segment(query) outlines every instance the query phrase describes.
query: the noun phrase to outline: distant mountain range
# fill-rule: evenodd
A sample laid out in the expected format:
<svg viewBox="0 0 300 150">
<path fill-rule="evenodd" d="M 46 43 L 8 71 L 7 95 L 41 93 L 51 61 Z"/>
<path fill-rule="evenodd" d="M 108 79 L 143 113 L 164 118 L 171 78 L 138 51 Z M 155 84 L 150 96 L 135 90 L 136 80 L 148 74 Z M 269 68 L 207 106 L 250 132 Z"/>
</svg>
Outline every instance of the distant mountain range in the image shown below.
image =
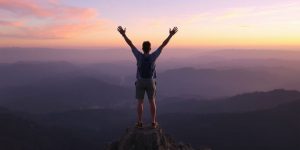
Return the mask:
<svg viewBox="0 0 300 150">
<path fill-rule="evenodd" d="M 40 82 L 34 84 L 14 87 L 3 88 L 0 92 L 0 105 L 18 111 L 22 111 L 35 113 L 39 113 L 54 112 L 71 110 L 76 109 L 83 109 L 108 108 L 112 108 L 122 104 L 128 102 L 133 99 L 134 95 L 132 90 L 104 82 L 93 78 L 83 77 L 71 77 L 67 78 L 64 77 L 60 78 L 49 78 Z"/>
<path fill-rule="evenodd" d="M 163 113 L 197 113 L 201 114 L 216 113 L 226 113 L 245 112 L 261 110 L 274 108 L 282 104 L 288 103 L 300 99 L 300 92 L 296 91 L 291 91 L 281 89 L 265 92 L 257 92 L 242 94 L 236 96 L 225 98 L 213 100 L 193 99 L 176 98 L 176 97 L 172 98 L 168 98 L 163 100 L 158 103 L 159 107 L 164 108 L 160 110 Z"/>
<path fill-rule="evenodd" d="M 217 70 L 213 69 L 203 69 L 185 68 L 176 69 L 167 71 L 160 74 L 159 75 L 158 83 L 160 92 L 166 95 L 170 96 L 191 95 L 195 94 L 210 98 L 214 97 L 214 98 L 218 97 L 234 95 L 246 92 L 266 90 L 270 90 L 278 86 L 278 83 L 274 82 L 279 80 L 278 76 L 271 74 L 267 72 L 242 69 Z"/>
<path fill-rule="evenodd" d="M 210 99 L 215 98 L 230 96 L 247 92 L 260 91 L 267 91 L 280 88 L 300 90 L 300 81 L 297 79 L 300 72 L 299 66 L 300 62 L 293 56 L 294 59 L 288 60 L 287 58 L 299 53 L 292 51 L 287 51 L 286 55 L 281 51 L 238 51 L 227 51 L 211 52 L 201 55 L 205 60 L 199 58 L 199 62 L 190 63 L 191 60 L 196 58 L 182 59 L 188 63 L 180 66 L 180 62 L 175 62 L 179 58 L 168 60 L 158 60 L 157 64 L 158 76 L 158 92 L 159 98 L 170 97 L 181 97 L 190 96 L 206 98 Z M 64 78 L 83 77 L 92 78 L 115 85 L 133 89 L 135 79 L 136 67 L 134 61 L 119 60 L 118 62 L 102 62 L 82 63 L 63 60 L 30 60 L 26 60 L 8 63 L 0 63 L 0 88 L 12 87 L 28 85 L 38 82 L 45 82 L 42 80 L 55 80 L 55 78 Z M 60 50 L 44 49 L 39 51 L 39 49 L 26 49 L 18 48 L 11 52 L 10 49 L 0 48 L 0 53 L 4 53 L 0 57 L 13 57 L 12 53 L 21 53 L 25 55 L 28 50 L 32 56 L 42 53 L 44 55 L 50 54 L 55 56 L 62 52 L 65 56 L 73 51 L 69 50 Z M 103 53 L 98 51 L 90 51 L 86 53 L 98 53 Z M 215 56 L 221 57 L 223 53 L 222 59 L 212 59 Z M 73 52 L 78 54 L 83 52 L 78 50 Z M 229 57 L 234 54 L 240 57 Z M 16 58 L 23 57 L 22 55 L 17 55 Z M 262 56 L 254 57 L 259 54 Z M 210 57 L 204 57 L 209 54 Z M 247 56 L 248 53 L 252 55 Z"/>
<path fill-rule="evenodd" d="M 118 79 L 104 75 L 99 72 L 95 73 L 83 70 L 69 63 L 64 62 L 50 63 L 41 63 L 34 62 L 30 63 L 23 63 L 4 65 L 0 66 L 1 70 L 2 89 L 0 91 L 0 105 L 19 111 L 38 112 L 53 112 L 70 110 L 74 109 L 128 107 L 134 106 L 134 84 L 129 87 L 125 87 L 118 85 Z M 224 70 L 204 69 L 182 68 L 164 72 L 159 76 L 158 83 L 158 94 L 163 95 L 158 97 L 159 104 L 167 106 L 166 112 L 189 111 L 195 112 L 198 108 L 198 112 L 211 112 L 230 111 L 232 106 L 211 100 L 207 101 L 207 97 L 220 97 L 226 95 L 232 95 L 254 90 L 257 91 L 272 89 L 279 81 L 276 75 L 263 72 L 257 72 L 245 70 Z M 239 109 L 250 110 L 255 110 L 257 103 L 253 103 L 252 105 L 248 105 L 246 101 L 244 105 L 238 104 L 231 101 L 232 105 L 240 105 Z M 299 96 L 298 92 L 294 91 L 295 98 Z M 243 95 L 236 98 L 230 99 L 242 99 Z M 288 97 L 283 100 L 291 100 L 292 98 Z M 261 103 L 261 107 L 267 107 Z M 264 94 L 256 93 L 259 96 Z M 278 105 L 274 101 L 273 105 Z M 282 90 L 283 96 L 285 92 Z M 173 98 L 166 98 L 171 96 Z M 253 99 L 260 99 L 255 97 Z"/>
<path fill-rule="evenodd" d="M 256 66 L 258 67 L 242 68 L 244 67 L 230 68 L 207 68 L 209 69 L 202 68 L 198 69 L 190 67 L 173 69 L 165 71 L 158 73 L 157 77 L 158 95 L 162 97 L 176 97 L 193 96 L 205 98 L 210 99 L 215 98 L 226 97 L 248 92 L 261 91 L 268 91 L 274 89 L 278 89 L 282 88 L 289 89 L 293 89 L 297 90 L 300 89 L 300 84 L 297 76 L 300 72 L 300 70 L 296 69 L 281 67 L 264 67 Z M 128 86 L 135 80 L 134 75 L 126 79 Z"/>
<path fill-rule="evenodd" d="M 8 63 L 4 63 L 0 64 L 0 88 L 32 84 L 38 82 L 42 82 L 43 80 L 59 78 L 61 79 L 63 78 L 86 77 L 92 77 L 98 79 L 104 80 L 109 83 L 119 84 L 120 79 L 111 75 L 108 75 L 103 72 L 91 67 L 82 67 L 82 66 L 63 61 L 57 62 L 26 62 Z"/>
</svg>

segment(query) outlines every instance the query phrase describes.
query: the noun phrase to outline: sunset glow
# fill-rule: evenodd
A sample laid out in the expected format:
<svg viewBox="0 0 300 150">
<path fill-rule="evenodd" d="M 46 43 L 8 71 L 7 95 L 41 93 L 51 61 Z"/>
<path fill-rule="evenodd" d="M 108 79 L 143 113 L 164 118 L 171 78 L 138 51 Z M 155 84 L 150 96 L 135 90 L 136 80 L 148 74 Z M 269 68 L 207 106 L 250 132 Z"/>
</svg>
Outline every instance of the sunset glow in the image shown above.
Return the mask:
<svg viewBox="0 0 300 150">
<path fill-rule="evenodd" d="M 147 40 L 151 41 L 155 47 L 159 44 L 167 37 L 169 27 L 178 26 L 179 31 L 169 47 L 208 48 L 281 48 L 296 49 L 300 48 L 300 2 L 296 0 L 255 0 L 249 1 L 239 0 L 225 1 L 213 0 L 209 1 L 199 0 L 192 0 L 184 1 L 176 0 L 172 1 L 158 0 L 149 1 L 143 0 L 128 0 L 124 1 L 108 0 L 88 0 L 84 1 L 74 0 L 0 0 L 0 47 L 9 47 L 13 46 L 22 47 L 124 47 L 127 46 L 116 30 L 117 26 L 121 25 L 127 28 L 127 34 L 136 45 L 140 46 L 143 40 Z"/>
</svg>

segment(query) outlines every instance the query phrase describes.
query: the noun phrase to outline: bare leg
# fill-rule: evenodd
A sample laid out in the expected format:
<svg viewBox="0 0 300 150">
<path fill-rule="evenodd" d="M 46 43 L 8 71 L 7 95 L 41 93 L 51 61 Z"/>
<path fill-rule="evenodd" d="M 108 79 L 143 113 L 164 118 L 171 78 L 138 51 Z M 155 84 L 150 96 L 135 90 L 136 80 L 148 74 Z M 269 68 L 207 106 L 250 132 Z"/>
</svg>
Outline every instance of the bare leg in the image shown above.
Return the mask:
<svg viewBox="0 0 300 150">
<path fill-rule="evenodd" d="M 138 122 L 142 122 L 143 108 L 143 100 L 136 100 L 138 101 L 137 106 L 138 120 Z"/>
<path fill-rule="evenodd" d="M 156 104 L 155 99 L 152 99 L 149 101 L 150 105 L 151 116 L 152 118 L 152 123 L 156 123 L 157 119 L 156 118 Z"/>
</svg>

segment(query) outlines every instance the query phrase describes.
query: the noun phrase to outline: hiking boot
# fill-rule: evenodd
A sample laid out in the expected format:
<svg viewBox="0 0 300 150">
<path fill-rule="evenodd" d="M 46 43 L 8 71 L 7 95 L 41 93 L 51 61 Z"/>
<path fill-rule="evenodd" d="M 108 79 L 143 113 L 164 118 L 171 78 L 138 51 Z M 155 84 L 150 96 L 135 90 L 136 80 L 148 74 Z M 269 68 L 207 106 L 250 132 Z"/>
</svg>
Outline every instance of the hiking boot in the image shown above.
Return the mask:
<svg viewBox="0 0 300 150">
<path fill-rule="evenodd" d="M 137 122 L 135 126 L 135 127 L 140 129 L 143 128 L 143 123 L 141 122 Z"/>
<path fill-rule="evenodd" d="M 154 129 L 158 128 L 158 123 L 157 122 L 153 122 L 151 125 L 152 128 Z"/>
</svg>

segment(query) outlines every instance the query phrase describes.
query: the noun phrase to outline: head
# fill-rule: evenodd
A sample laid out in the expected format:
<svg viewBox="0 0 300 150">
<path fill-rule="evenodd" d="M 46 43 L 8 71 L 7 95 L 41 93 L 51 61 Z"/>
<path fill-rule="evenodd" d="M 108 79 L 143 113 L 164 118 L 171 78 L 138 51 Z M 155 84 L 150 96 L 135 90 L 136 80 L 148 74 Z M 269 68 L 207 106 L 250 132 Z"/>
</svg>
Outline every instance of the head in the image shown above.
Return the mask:
<svg viewBox="0 0 300 150">
<path fill-rule="evenodd" d="M 144 53 L 147 54 L 150 52 L 151 48 L 151 43 L 148 41 L 144 41 L 142 47 Z"/>
</svg>

